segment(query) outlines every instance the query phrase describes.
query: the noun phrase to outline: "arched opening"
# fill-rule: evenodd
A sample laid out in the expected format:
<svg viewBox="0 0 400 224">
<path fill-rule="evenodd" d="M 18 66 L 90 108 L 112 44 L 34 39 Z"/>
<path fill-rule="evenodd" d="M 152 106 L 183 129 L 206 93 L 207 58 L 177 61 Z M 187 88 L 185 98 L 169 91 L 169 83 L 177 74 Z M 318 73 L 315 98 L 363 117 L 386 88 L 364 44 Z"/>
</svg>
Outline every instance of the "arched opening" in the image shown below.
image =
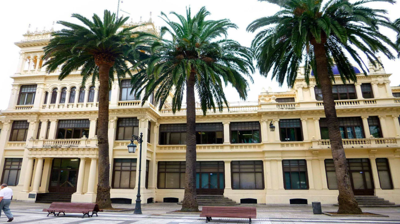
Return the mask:
<svg viewBox="0 0 400 224">
<path fill-rule="evenodd" d="M 54 104 L 56 103 L 57 96 L 58 88 L 54 88 L 52 91 L 51 102 L 49 103 Z"/>
<path fill-rule="evenodd" d="M 69 103 L 74 103 L 75 99 L 76 91 L 76 87 L 72 87 L 70 92 Z"/>
<path fill-rule="evenodd" d="M 61 92 L 60 103 L 65 103 L 66 99 L 67 89 L 65 86 L 64 88 L 62 88 Z"/>
</svg>

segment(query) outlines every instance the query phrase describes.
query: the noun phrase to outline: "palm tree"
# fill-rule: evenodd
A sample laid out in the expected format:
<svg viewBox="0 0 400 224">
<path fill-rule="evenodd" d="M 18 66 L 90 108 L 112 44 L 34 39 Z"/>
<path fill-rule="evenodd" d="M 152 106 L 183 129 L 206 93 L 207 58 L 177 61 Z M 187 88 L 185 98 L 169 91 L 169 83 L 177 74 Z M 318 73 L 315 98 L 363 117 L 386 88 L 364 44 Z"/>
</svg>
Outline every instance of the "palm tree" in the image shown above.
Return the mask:
<svg viewBox="0 0 400 224">
<path fill-rule="evenodd" d="M 400 57 L 400 18 L 398 19 L 394 22 L 394 24 L 397 28 L 397 39 L 396 43 L 398 52 L 399 52 L 398 57 Z"/>
<path fill-rule="evenodd" d="M 391 59 L 395 58 L 388 48 L 394 48 L 395 44 L 379 32 L 379 26 L 385 26 L 393 29 L 392 25 L 385 16 L 386 10 L 368 8 L 365 4 L 371 2 L 385 2 L 394 3 L 390 0 L 373 0 L 351 3 L 345 0 L 330 0 L 323 4 L 324 1 L 302 0 L 286 0 L 279 10 L 275 15 L 254 20 L 246 29 L 251 32 L 262 29 L 255 37 L 252 44 L 260 73 L 266 77 L 272 69 L 272 75 L 281 85 L 286 81 L 289 86 L 293 86 L 301 63 L 305 62 L 305 79 L 308 84 L 310 71 L 312 69 L 317 83 L 322 87 L 324 109 L 329 131 L 329 135 L 337 178 L 339 194 L 338 198 L 339 206 L 338 213 L 362 213 L 355 198 L 351 187 L 345 153 L 339 128 L 332 91 L 332 82 L 334 78 L 331 68 L 336 62 L 342 81 L 356 82 L 357 78 L 348 56 L 355 61 L 365 74 L 367 69 L 358 52 L 363 52 L 373 65 L 380 63 L 376 55 L 379 51 Z"/>
<path fill-rule="evenodd" d="M 227 19 L 217 20 L 205 20 L 209 13 L 204 6 L 196 15 L 192 16 L 190 8 L 186 9 L 186 17 L 173 12 L 170 13 L 177 17 L 179 22 L 171 21 L 163 12 L 161 17 L 169 26 L 161 28 L 161 38 L 152 44 L 152 53 L 150 58 L 147 62 L 147 69 L 140 72 L 133 76 L 132 81 L 137 96 L 144 93 L 143 103 L 155 91 L 155 99 L 159 104 L 160 111 L 171 92 L 173 92 L 172 103 L 173 112 L 181 110 L 184 95 L 186 95 L 186 111 L 187 119 L 185 192 L 181 211 L 198 211 L 196 191 L 196 140 L 195 127 L 196 123 L 195 88 L 200 101 L 204 116 L 209 109 L 216 110 L 216 106 L 220 111 L 227 102 L 223 86 L 229 83 L 238 91 L 240 98 L 246 99 L 248 83 L 243 75 L 250 77 L 250 72 L 253 72 L 252 58 L 250 49 L 242 46 L 238 42 L 220 37 L 226 37 L 228 28 L 236 28 L 236 26 Z M 169 38 L 165 38 L 167 33 Z"/>
<path fill-rule="evenodd" d="M 111 208 L 109 174 L 109 155 L 108 132 L 109 108 L 109 91 L 111 83 L 114 81 L 114 74 L 116 74 L 118 81 L 127 74 L 131 74 L 128 67 L 136 64 L 139 57 L 143 54 L 140 49 L 135 47 L 137 42 L 142 42 L 138 40 L 146 34 L 131 31 L 138 26 L 123 28 L 123 24 L 128 20 L 128 17 L 116 18 L 115 14 L 112 14 L 106 10 L 102 21 L 98 15 L 93 14 L 92 21 L 78 14 L 71 15 L 84 24 L 80 25 L 64 21 L 59 21 L 65 28 L 60 31 L 52 33 L 52 38 L 49 43 L 44 49 L 45 53 L 44 58 L 49 60 L 44 64 L 48 66 L 46 70 L 49 73 L 56 71 L 59 66 L 61 66 L 61 71 L 58 78 L 62 80 L 74 71 L 81 69 L 82 82 L 85 83 L 87 79 L 91 78 L 93 83 L 98 79 L 100 83 L 99 90 L 99 98 L 98 125 L 97 129 L 99 154 L 98 177 L 97 195 L 96 202 L 101 208 Z"/>
</svg>

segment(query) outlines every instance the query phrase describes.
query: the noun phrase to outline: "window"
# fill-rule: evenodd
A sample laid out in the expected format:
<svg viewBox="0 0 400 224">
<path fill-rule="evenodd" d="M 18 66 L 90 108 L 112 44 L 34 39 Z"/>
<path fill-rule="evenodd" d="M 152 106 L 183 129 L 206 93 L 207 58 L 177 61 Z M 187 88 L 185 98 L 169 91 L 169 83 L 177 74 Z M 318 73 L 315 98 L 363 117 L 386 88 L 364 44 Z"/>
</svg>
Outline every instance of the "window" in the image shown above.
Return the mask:
<svg viewBox="0 0 400 224">
<path fill-rule="evenodd" d="M 137 159 L 114 159 L 113 183 L 113 188 L 116 188 L 131 189 L 135 188 L 136 182 L 136 175 Z"/>
<path fill-rule="evenodd" d="M 133 135 L 134 135 L 138 136 L 139 132 L 139 120 L 136 118 L 119 118 L 118 121 L 117 126 L 118 124 L 117 135 L 117 140 L 131 140 L 132 136 Z"/>
<path fill-rule="evenodd" d="M 49 139 L 49 134 L 51 123 L 52 122 L 48 121 L 46 133 L 46 139 Z"/>
<path fill-rule="evenodd" d="M 295 99 L 293 98 L 276 98 L 276 102 L 280 103 L 289 102 L 295 102 Z"/>
<path fill-rule="evenodd" d="M 149 175 L 149 165 L 150 161 L 148 160 L 146 160 L 146 168 L 145 175 L 146 173 L 145 182 L 145 188 L 148 189 Z"/>
<path fill-rule="evenodd" d="M 69 103 L 74 103 L 76 94 L 76 87 L 72 87 L 70 92 Z"/>
<path fill-rule="evenodd" d="M 19 181 L 20 172 L 22 164 L 22 158 L 6 158 L 5 161 L 4 169 L 2 177 L 2 183 L 5 183 L 10 186 L 17 186 Z"/>
<path fill-rule="evenodd" d="M 393 189 L 391 174 L 389 166 L 388 159 L 384 158 L 377 158 L 376 161 L 379 178 L 381 189 Z"/>
<path fill-rule="evenodd" d="M 363 97 L 363 98 L 367 99 L 368 98 L 374 98 L 374 97 L 371 85 L 370 83 L 364 83 L 361 85 L 361 89 Z"/>
<path fill-rule="evenodd" d="M 60 103 L 65 103 L 66 99 L 67 89 L 65 86 L 64 88 L 62 88 L 61 92 Z"/>
<path fill-rule="evenodd" d="M 39 122 L 38 127 L 36 139 L 39 139 L 40 134 L 41 130 L 42 122 Z"/>
<path fill-rule="evenodd" d="M 197 124 L 196 125 L 196 144 L 222 144 L 223 142 L 223 124 L 221 123 L 199 123 Z"/>
<path fill-rule="evenodd" d="M 232 172 L 232 189 L 264 189 L 263 168 L 263 161 L 231 161 L 232 168 L 231 166 Z"/>
<path fill-rule="evenodd" d="M 370 133 L 374 138 L 381 138 L 383 137 L 380 124 L 379 118 L 376 116 L 372 116 L 368 118 L 368 122 Z M 367 137 L 369 137 L 368 135 Z"/>
<path fill-rule="evenodd" d="M 57 137 L 57 139 L 73 139 L 82 138 L 84 135 L 87 139 L 89 134 L 90 121 L 88 120 L 60 120 L 58 124 Z"/>
<path fill-rule="evenodd" d="M 306 164 L 306 160 L 283 160 L 282 163 L 283 164 L 284 180 L 285 189 L 308 189 L 307 170 Z"/>
<path fill-rule="evenodd" d="M 335 170 L 334 163 L 332 159 L 326 159 L 325 162 L 325 168 L 326 172 L 327 180 L 328 189 L 333 190 L 337 190 L 338 188 L 338 187 Z"/>
<path fill-rule="evenodd" d="M 395 97 L 400 97 L 400 92 L 396 92 L 391 94 L 394 96 Z"/>
<path fill-rule="evenodd" d="M 183 189 L 185 185 L 185 162 L 183 161 L 175 161 L 173 162 L 159 162 L 158 165 L 158 188 L 161 189 Z"/>
<path fill-rule="evenodd" d="M 89 102 L 94 102 L 95 88 L 96 87 L 92 86 L 89 88 L 88 101 Z"/>
<path fill-rule="evenodd" d="M 152 92 L 149 98 L 149 102 L 154 105 L 154 99 L 155 101 L 154 92 Z"/>
<path fill-rule="evenodd" d="M 364 138 L 364 132 L 361 118 L 359 117 L 350 117 L 346 118 L 338 118 L 341 135 L 342 139 Z M 326 118 L 321 118 L 320 121 L 321 138 L 324 139 L 329 139 L 328 128 L 326 120 Z"/>
<path fill-rule="evenodd" d="M 347 84 L 345 85 L 333 85 L 332 87 L 332 91 L 334 99 L 335 100 L 355 99 L 357 98 L 354 84 Z M 321 88 L 317 87 L 315 87 L 315 95 L 317 100 L 323 100 L 323 98 Z"/>
<path fill-rule="evenodd" d="M 161 145 L 169 145 L 186 144 L 186 124 L 161 124 L 160 127 L 160 140 L 159 140 Z"/>
<path fill-rule="evenodd" d="M 49 93 L 46 91 L 45 93 L 44 104 L 47 104 L 48 96 Z"/>
<path fill-rule="evenodd" d="M 122 101 L 139 100 L 139 98 L 135 97 L 134 93 L 131 94 L 132 87 L 133 87 L 130 81 L 131 80 L 122 80 L 121 83 L 121 87 L 120 100 Z"/>
<path fill-rule="evenodd" d="M 231 143 L 260 143 L 261 139 L 260 130 L 260 126 L 259 122 L 235 122 L 237 123 L 232 123 L 230 124 L 231 134 Z"/>
<path fill-rule="evenodd" d="M 35 97 L 37 85 L 25 85 L 21 87 L 19 95 L 18 105 L 30 105 L 34 104 Z"/>
<path fill-rule="evenodd" d="M 148 143 L 151 143 L 151 122 L 149 120 L 148 124 L 148 127 L 147 140 Z"/>
<path fill-rule="evenodd" d="M 28 133 L 29 123 L 26 121 L 14 121 L 12 127 L 12 129 L 10 137 L 10 141 L 26 141 L 27 131 Z"/>
<path fill-rule="evenodd" d="M 303 141 L 302 130 L 301 122 L 300 119 L 282 119 L 279 121 L 280 131 L 280 137 L 281 141 Z"/>
<path fill-rule="evenodd" d="M 51 100 L 52 101 L 49 103 L 54 104 L 56 103 L 58 89 L 56 88 L 55 87 L 52 91 Z"/>
<path fill-rule="evenodd" d="M 79 97 L 78 101 L 79 103 L 83 103 L 84 101 L 85 96 L 84 98 L 85 95 L 85 87 L 81 87 L 79 93 Z"/>
</svg>

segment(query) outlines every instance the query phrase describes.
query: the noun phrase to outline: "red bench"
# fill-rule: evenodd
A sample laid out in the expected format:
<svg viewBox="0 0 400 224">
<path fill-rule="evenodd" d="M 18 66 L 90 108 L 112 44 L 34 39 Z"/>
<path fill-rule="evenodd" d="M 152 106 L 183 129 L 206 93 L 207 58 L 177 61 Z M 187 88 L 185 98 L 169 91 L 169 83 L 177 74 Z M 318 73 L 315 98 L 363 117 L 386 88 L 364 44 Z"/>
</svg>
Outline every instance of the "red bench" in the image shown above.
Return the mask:
<svg viewBox="0 0 400 224">
<path fill-rule="evenodd" d="M 62 212 L 65 216 L 65 213 L 81 213 L 83 214 L 82 218 L 84 218 L 86 214 L 88 217 L 92 217 L 95 213 L 97 217 L 98 216 L 97 212 L 101 211 L 96 203 L 75 203 L 57 202 L 53 202 L 48 209 L 43 209 L 44 212 L 48 212 L 47 218 L 50 214 L 54 214 L 54 216 L 59 216 Z M 90 212 L 92 212 L 91 216 Z"/>
<path fill-rule="evenodd" d="M 256 217 L 256 208 L 254 207 L 224 207 L 208 206 L 204 206 L 206 207 L 202 207 L 202 211 L 200 215 L 200 217 L 206 217 L 206 223 L 207 223 L 212 220 L 212 217 L 220 217 L 239 218 L 249 218 L 249 223 L 251 223 L 251 219 Z"/>
</svg>

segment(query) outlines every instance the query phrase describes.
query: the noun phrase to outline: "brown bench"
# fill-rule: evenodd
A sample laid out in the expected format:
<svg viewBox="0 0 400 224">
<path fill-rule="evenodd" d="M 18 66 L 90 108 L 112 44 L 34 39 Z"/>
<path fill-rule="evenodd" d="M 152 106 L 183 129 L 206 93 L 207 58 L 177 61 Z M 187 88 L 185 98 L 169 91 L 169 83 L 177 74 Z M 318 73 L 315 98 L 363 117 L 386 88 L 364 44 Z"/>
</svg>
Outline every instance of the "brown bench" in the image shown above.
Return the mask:
<svg viewBox="0 0 400 224">
<path fill-rule="evenodd" d="M 251 219 L 256 217 L 256 208 L 254 207 L 224 207 L 208 206 L 204 206 L 206 207 L 202 207 L 202 211 L 200 215 L 200 217 L 206 217 L 206 223 L 207 223 L 212 220 L 212 217 L 220 217 L 239 218 L 249 218 L 249 223 L 251 223 Z"/>
<path fill-rule="evenodd" d="M 48 212 L 47 218 L 50 214 L 54 214 L 54 216 L 59 216 L 62 212 L 65 216 L 65 213 L 81 213 L 83 214 L 82 218 L 84 218 L 86 214 L 88 217 L 92 217 L 95 213 L 97 217 L 98 216 L 97 212 L 101 211 L 96 203 L 77 203 L 57 202 L 53 202 L 48 209 L 43 209 L 44 212 Z M 92 212 L 91 216 L 90 212 Z"/>
</svg>

